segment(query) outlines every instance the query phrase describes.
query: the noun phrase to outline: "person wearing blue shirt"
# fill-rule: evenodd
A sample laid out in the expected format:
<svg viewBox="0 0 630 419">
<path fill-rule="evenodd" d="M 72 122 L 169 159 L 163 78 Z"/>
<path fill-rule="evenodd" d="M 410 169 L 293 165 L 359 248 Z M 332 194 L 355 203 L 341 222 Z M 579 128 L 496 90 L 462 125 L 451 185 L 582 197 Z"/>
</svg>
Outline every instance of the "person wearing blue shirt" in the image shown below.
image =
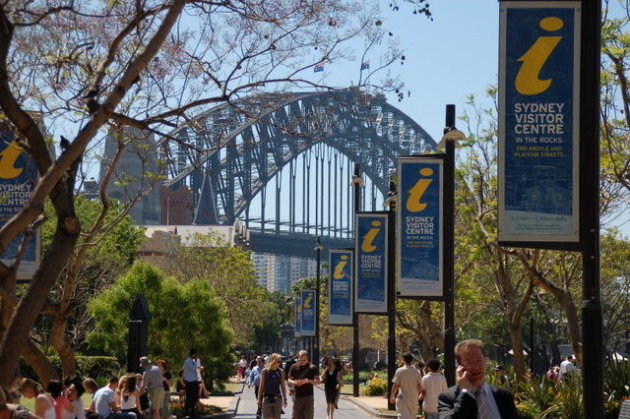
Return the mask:
<svg viewBox="0 0 630 419">
<path fill-rule="evenodd" d="M 257 364 L 251 371 L 248 378 L 248 388 L 254 386 L 254 391 L 256 399 L 258 399 L 258 395 L 259 389 L 262 370 L 264 369 L 265 362 L 263 356 L 259 356 L 255 359 L 257 360 Z M 259 419 L 261 415 L 261 408 L 259 407 L 257 411 L 256 419 Z"/>
</svg>

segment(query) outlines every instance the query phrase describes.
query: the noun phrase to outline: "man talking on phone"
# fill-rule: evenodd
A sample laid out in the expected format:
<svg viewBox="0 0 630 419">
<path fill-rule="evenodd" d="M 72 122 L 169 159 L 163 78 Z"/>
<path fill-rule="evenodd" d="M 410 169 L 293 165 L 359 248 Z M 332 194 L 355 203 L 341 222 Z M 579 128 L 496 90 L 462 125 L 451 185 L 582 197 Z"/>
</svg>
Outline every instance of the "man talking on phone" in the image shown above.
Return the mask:
<svg viewBox="0 0 630 419">
<path fill-rule="evenodd" d="M 438 411 L 441 419 L 517 419 L 518 415 L 512 393 L 505 389 L 499 388 L 489 384 L 485 381 L 486 357 L 483 342 L 476 339 L 470 339 L 459 342 L 455 347 L 455 354 L 458 365 L 456 372 L 456 385 L 449 388 L 438 396 Z"/>
</svg>

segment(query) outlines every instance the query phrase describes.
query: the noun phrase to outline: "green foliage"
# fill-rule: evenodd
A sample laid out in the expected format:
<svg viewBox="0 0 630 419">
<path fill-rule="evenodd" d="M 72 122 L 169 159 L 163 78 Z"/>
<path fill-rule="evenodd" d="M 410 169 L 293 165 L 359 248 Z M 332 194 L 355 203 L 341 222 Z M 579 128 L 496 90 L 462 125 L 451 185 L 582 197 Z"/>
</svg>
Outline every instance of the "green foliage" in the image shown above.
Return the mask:
<svg viewBox="0 0 630 419">
<path fill-rule="evenodd" d="M 373 378 L 368 381 L 366 386 L 363 390 L 363 394 L 367 396 L 378 396 L 387 394 L 387 388 L 388 384 L 387 380 L 382 378 L 378 376 L 374 376 Z"/>
<path fill-rule="evenodd" d="M 582 386 L 582 378 L 578 375 L 574 375 L 569 379 L 564 381 L 562 384 L 558 386 L 558 392 L 554 400 L 554 404 L 546 411 L 546 415 L 551 415 L 555 414 L 557 416 L 547 416 L 549 417 L 556 417 L 564 419 L 582 419 L 584 416 L 584 406 Z"/>
<path fill-rule="evenodd" d="M 75 357 L 77 365 L 77 375 L 84 377 L 89 377 L 93 378 L 102 377 L 109 377 L 120 374 L 121 369 L 120 365 L 115 357 L 101 356 L 82 356 L 80 355 Z M 21 360 L 20 369 L 22 376 L 39 379 L 29 364 Z M 49 360 L 59 375 L 61 375 L 61 364 L 59 356 L 48 356 Z"/>
<path fill-rule="evenodd" d="M 555 382 L 550 380 L 544 375 L 539 383 L 535 378 L 521 384 L 521 389 L 520 396 L 524 401 L 521 406 L 524 413 L 530 414 L 532 418 L 540 417 L 533 414 L 533 412 L 538 412 L 539 414 L 543 412 L 553 405 L 556 394 L 558 384 Z"/>
<path fill-rule="evenodd" d="M 237 246 L 231 246 L 215 233 L 208 234 L 196 234 L 187 239 L 187 244 L 178 246 L 173 252 L 174 258 L 168 260 L 163 268 L 167 274 L 173 276 L 183 283 L 194 280 L 201 280 L 209 284 L 223 303 L 234 334 L 234 343 L 245 346 L 251 343 L 255 326 L 262 327 L 270 320 L 268 316 L 273 307 L 269 305 L 268 292 L 257 284 L 255 272 L 250 256 L 250 252 Z"/>
<path fill-rule="evenodd" d="M 113 285 L 90 302 L 88 308 L 94 319 L 96 330 L 88 335 L 90 345 L 124 360 L 126 352 L 126 345 L 128 314 L 137 295 L 141 293 L 146 297 L 152 318 L 149 324 L 149 334 L 148 351 L 150 356 L 162 358 L 176 365 L 183 361 L 190 347 L 196 347 L 207 371 L 212 378 L 225 379 L 231 374 L 231 357 L 229 349 L 234 335 L 227 323 L 224 310 L 213 289 L 206 281 L 192 280 L 183 285 L 172 278 L 166 277 L 160 270 L 145 263 L 136 263 L 126 274 L 118 278 Z"/>
<path fill-rule="evenodd" d="M 139 245 L 144 239 L 143 229 L 134 226 L 131 217 L 125 216 L 120 218 L 119 215 L 123 209 L 122 205 L 115 200 L 111 200 L 108 212 L 103 220 L 103 224 L 112 226 L 91 240 L 85 264 L 94 264 L 100 261 L 107 261 L 125 266 L 129 266 L 133 263 L 136 251 Z M 83 195 L 78 195 L 75 200 L 75 210 L 81 224 L 82 232 L 87 232 L 96 221 L 102 209 L 100 202 L 87 199 Z M 55 228 L 56 222 L 55 214 L 51 204 L 48 201 L 45 210 L 47 221 L 44 225 L 42 237 L 43 244 L 42 248 L 44 253 L 51 243 Z M 86 243 L 83 236 L 78 242 L 79 246 Z"/>
<path fill-rule="evenodd" d="M 603 378 L 604 392 L 609 401 L 620 400 L 630 397 L 630 361 L 616 361 L 608 360 L 605 365 Z"/>
</svg>

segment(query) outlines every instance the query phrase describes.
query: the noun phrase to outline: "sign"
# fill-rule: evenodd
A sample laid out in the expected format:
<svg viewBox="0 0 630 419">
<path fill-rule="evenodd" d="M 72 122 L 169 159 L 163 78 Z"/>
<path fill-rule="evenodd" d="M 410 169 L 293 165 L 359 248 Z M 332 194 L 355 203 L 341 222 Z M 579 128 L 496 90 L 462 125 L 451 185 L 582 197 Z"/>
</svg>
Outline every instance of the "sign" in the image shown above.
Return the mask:
<svg viewBox="0 0 630 419">
<path fill-rule="evenodd" d="M 301 336 L 316 336 L 315 325 L 315 321 L 317 313 L 316 300 L 316 294 L 315 290 L 301 290 L 301 305 L 302 309 L 301 318 Z"/>
<path fill-rule="evenodd" d="M 387 286 L 388 240 L 388 213 L 357 213 L 356 218 L 356 241 L 355 246 L 356 256 L 356 278 L 355 311 L 359 313 L 387 313 Z"/>
<path fill-rule="evenodd" d="M 15 140 L 12 133 L 4 129 L 0 134 L 0 225 L 4 224 L 27 205 L 37 181 L 38 174 L 35 162 L 20 147 Z M 40 260 L 41 230 L 38 229 L 30 236 L 16 275 L 16 279 L 31 279 L 39 265 Z M 8 265 L 13 265 L 24 236 L 21 232 L 14 238 L 1 256 L 2 262 Z"/>
<path fill-rule="evenodd" d="M 352 325 L 353 315 L 353 301 L 352 297 L 353 287 L 353 251 L 346 249 L 329 249 L 329 268 L 330 266 L 328 293 L 329 299 L 329 305 L 328 323 L 331 325 Z"/>
<path fill-rule="evenodd" d="M 400 297 L 443 297 L 442 262 L 442 185 L 444 160 L 438 156 L 418 156 L 416 157 L 402 157 L 398 159 L 399 189 L 399 203 L 396 214 L 397 224 L 397 255 L 398 288 Z"/>
<path fill-rule="evenodd" d="M 294 336 L 297 337 L 301 337 L 302 335 L 301 327 L 302 323 L 302 298 L 301 294 L 300 294 L 295 297 L 295 315 Z"/>
<path fill-rule="evenodd" d="M 579 101 L 580 1 L 559 1 L 533 2 L 507 1 L 501 3 L 500 26 L 499 132 L 499 241 L 518 246 L 520 242 L 539 242 L 574 243 L 579 241 Z"/>
</svg>

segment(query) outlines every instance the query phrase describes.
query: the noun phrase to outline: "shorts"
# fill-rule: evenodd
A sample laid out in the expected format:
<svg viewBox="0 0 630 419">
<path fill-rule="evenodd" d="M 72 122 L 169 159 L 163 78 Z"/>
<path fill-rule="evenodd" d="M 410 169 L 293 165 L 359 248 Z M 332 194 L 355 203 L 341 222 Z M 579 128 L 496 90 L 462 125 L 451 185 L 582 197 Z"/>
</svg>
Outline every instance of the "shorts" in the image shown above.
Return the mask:
<svg viewBox="0 0 630 419">
<path fill-rule="evenodd" d="M 149 396 L 152 410 L 158 410 L 162 408 L 165 394 L 163 387 L 159 387 L 159 388 L 150 389 L 149 392 Z"/>
<path fill-rule="evenodd" d="M 263 418 L 269 418 L 273 417 L 280 418 L 282 411 L 282 395 L 276 395 L 274 396 L 263 396 L 263 400 L 262 413 Z"/>
</svg>

